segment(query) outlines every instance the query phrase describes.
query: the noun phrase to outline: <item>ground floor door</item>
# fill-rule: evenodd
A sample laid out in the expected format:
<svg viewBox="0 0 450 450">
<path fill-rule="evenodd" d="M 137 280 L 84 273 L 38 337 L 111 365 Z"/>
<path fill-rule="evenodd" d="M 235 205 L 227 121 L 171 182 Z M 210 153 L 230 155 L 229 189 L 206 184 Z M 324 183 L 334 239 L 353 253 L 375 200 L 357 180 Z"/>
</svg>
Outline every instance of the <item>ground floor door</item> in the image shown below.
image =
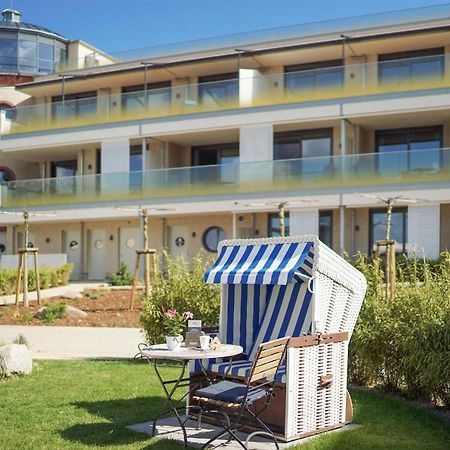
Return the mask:
<svg viewBox="0 0 450 450">
<path fill-rule="evenodd" d="M 88 276 L 90 280 L 104 280 L 106 276 L 106 233 L 104 229 L 88 229 Z"/>
<path fill-rule="evenodd" d="M 82 276 L 81 271 L 82 271 L 81 230 L 62 230 L 62 249 L 63 253 L 67 254 L 67 262 L 73 264 L 73 269 L 69 280 L 76 281 L 81 280 Z"/>
<path fill-rule="evenodd" d="M 171 225 L 168 230 L 169 248 L 170 254 L 174 257 L 184 256 L 186 259 L 188 251 L 188 227 L 185 225 Z"/>
<path fill-rule="evenodd" d="M 130 272 L 134 274 L 134 270 L 136 255 L 136 249 L 142 247 L 141 242 L 141 231 L 139 227 L 129 227 L 125 228 L 121 228 L 119 237 L 120 241 L 119 252 L 119 262 L 127 265 Z"/>
</svg>

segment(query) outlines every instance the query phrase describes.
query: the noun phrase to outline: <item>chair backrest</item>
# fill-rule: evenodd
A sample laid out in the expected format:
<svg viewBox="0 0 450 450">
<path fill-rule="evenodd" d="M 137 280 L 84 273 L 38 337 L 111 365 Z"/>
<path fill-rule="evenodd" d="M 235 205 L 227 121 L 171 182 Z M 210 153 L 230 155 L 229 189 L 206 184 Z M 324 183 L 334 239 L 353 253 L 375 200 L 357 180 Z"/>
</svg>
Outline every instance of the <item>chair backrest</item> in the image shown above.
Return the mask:
<svg viewBox="0 0 450 450">
<path fill-rule="evenodd" d="M 276 374 L 284 358 L 290 338 L 285 336 L 284 338 L 273 340 L 259 345 L 258 350 L 253 362 L 250 374 L 248 378 L 249 383 L 273 376 Z"/>
</svg>

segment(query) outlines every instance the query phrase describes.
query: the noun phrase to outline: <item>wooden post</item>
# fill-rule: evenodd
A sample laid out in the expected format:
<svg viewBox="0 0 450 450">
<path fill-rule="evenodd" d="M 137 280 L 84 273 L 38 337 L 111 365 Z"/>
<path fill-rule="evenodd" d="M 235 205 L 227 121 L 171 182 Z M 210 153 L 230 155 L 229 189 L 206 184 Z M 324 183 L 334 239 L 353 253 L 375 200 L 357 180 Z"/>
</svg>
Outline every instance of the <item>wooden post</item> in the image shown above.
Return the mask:
<svg viewBox="0 0 450 450">
<path fill-rule="evenodd" d="M 16 295 L 15 304 L 18 305 L 19 303 L 21 280 L 22 276 L 23 264 L 23 253 L 18 253 L 18 269 L 16 283 Z"/>
<path fill-rule="evenodd" d="M 19 299 L 22 285 L 23 291 L 23 303 L 24 307 L 29 307 L 28 294 L 28 267 L 27 260 L 28 254 L 33 254 L 34 262 L 35 280 L 37 296 L 37 300 L 39 305 L 41 304 L 40 287 L 40 279 L 38 259 L 38 248 L 22 248 L 18 250 L 19 265 L 18 263 L 18 271 L 16 283 L 16 305 L 20 304 L 19 303 Z"/>
<path fill-rule="evenodd" d="M 134 301 L 135 295 L 137 288 L 139 277 L 140 258 L 143 254 L 144 258 L 144 271 L 147 267 L 148 271 L 149 272 L 145 272 L 145 295 L 150 295 L 151 288 L 150 283 L 150 256 L 156 254 L 156 249 L 136 249 L 136 259 L 134 275 L 132 292 L 130 302 L 130 309 L 133 309 L 134 305 Z"/>
<path fill-rule="evenodd" d="M 34 258 L 35 278 L 38 305 L 41 305 L 40 286 L 40 275 L 39 271 L 38 254 L 38 250 L 36 247 L 35 251 L 33 251 Z"/>
<path fill-rule="evenodd" d="M 278 212 L 280 228 L 280 235 L 281 237 L 285 237 L 285 203 L 280 203 L 278 206 Z"/>
</svg>

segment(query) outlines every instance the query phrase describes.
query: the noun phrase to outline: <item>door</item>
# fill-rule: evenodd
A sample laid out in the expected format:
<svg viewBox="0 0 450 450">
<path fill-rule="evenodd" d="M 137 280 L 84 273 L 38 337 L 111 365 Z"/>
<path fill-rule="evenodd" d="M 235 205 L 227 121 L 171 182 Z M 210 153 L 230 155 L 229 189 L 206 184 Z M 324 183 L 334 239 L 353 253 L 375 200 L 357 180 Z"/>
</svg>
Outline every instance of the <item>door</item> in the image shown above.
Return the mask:
<svg viewBox="0 0 450 450">
<path fill-rule="evenodd" d="M 119 253 L 119 263 L 124 263 L 127 265 L 130 272 L 134 274 L 134 268 L 136 256 L 136 249 L 142 246 L 141 243 L 141 231 L 139 227 L 130 227 L 128 228 L 121 228 L 119 237 L 120 241 Z"/>
<path fill-rule="evenodd" d="M 188 248 L 188 227 L 185 225 L 175 225 L 169 227 L 169 246 L 170 254 L 174 257 L 185 256 L 183 257 L 187 258 Z"/>
<path fill-rule="evenodd" d="M 90 280 L 105 280 L 106 274 L 106 233 L 104 229 L 92 229 L 88 231 L 88 276 Z"/>
<path fill-rule="evenodd" d="M 69 280 L 76 281 L 81 280 L 81 261 L 82 257 L 81 244 L 81 230 L 71 230 L 67 231 L 63 230 L 62 233 L 62 249 L 63 253 L 67 254 L 67 262 L 73 264 L 73 269 Z"/>
</svg>

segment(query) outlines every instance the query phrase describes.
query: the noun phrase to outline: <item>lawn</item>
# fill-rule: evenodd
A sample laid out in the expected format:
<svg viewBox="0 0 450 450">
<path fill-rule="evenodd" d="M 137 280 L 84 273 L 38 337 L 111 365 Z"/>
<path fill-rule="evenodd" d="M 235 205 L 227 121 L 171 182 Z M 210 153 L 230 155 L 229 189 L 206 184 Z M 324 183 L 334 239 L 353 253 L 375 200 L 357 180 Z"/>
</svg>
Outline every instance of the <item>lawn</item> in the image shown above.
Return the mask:
<svg viewBox="0 0 450 450">
<path fill-rule="evenodd" d="M 0 446 L 1 450 L 18 449 L 71 449 L 92 448 L 177 450 L 185 447 L 167 441 L 152 439 L 145 435 L 128 431 L 126 425 L 150 420 L 163 398 L 156 378 L 147 364 L 139 362 L 109 361 L 39 361 L 32 376 L 0 380 Z M 411 407 L 402 401 L 364 391 L 352 390 L 355 410 L 355 422 L 364 426 L 358 429 L 320 437 L 298 448 L 304 450 L 386 449 L 439 450 L 450 447 L 450 428 L 435 417 L 418 408 Z M 174 370 L 167 367 L 166 376 Z"/>
</svg>

